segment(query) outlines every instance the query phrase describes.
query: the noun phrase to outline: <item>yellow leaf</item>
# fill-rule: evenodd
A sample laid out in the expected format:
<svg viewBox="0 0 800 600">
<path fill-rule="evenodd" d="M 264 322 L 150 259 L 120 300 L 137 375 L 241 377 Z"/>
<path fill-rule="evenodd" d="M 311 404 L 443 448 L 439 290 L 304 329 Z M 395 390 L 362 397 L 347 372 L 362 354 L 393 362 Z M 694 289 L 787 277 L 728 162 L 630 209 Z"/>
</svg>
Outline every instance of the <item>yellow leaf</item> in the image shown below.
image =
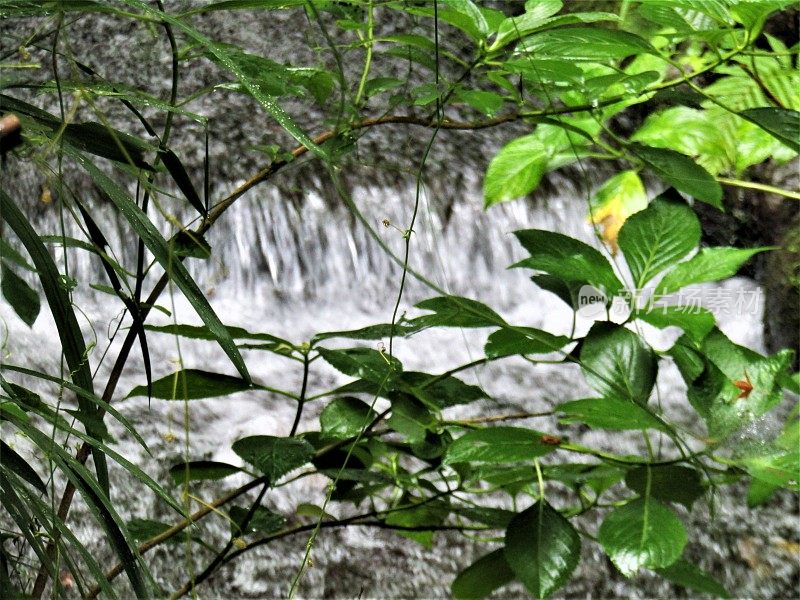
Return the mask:
<svg viewBox="0 0 800 600">
<path fill-rule="evenodd" d="M 617 238 L 619 231 L 629 216 L 645 208 L 648 204 L 645 189 L 636 171 L 628 170 L 619 173 L 604 183 L 597 191 L 592 199 L 589 220 L 594 224 L 602 227 L 602 239 L 609 247 L 614 255 L 618 252 Z"/>
</svg>

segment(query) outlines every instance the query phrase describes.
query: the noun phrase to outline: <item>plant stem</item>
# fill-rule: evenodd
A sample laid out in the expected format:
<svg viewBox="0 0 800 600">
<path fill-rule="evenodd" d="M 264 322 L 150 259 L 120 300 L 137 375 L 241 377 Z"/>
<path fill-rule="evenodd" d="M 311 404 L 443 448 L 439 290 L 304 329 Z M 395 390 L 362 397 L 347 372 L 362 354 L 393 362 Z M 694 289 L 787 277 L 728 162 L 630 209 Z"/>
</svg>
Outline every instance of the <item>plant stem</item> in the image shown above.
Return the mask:
<svg viewBox="0 0 800 600">
<path fill-rule="evenodd" d="M 367 28 L 366 51 L 364 66 L 354 102 L 354 106 L 359 107 L 361 103 L 364 93 L 371 66 L 373 49 L 373 30 L 374 26 L 373 15 L 373 5 L 372 0 L 368 0 L 368 13 Z M 359 31 L 359 37 L 361 36 Z"/>
<path fill-rule="evenodd" d="M 307 350 L 304 354 L 303 367 L 303 376 L 300 394 L 297 400 L 297 408 L 293 424 L 290 431 L 289 436 L 294 437 L 297 431 L 306 399 L 306 394 L 309 371 L 309 354 Z"/>
<path fill-rule="evenodd" d="M 731 179 L 722 177 L 716 177 L 717 181 L 722 184 L 741 188 L 758 190 L 778 195 L 795 200 L 800 200 L 800 193 L 780 188 L 766 184 L 735 179 Z"/>
</svg>

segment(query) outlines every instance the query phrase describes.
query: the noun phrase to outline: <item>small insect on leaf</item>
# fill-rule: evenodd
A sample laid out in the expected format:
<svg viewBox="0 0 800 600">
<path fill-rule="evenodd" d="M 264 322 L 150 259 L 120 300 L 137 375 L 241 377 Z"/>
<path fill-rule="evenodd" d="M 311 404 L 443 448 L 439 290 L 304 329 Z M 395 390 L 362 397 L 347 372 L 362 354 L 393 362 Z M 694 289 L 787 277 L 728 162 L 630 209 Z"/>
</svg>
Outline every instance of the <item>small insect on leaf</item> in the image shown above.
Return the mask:
<svg viewBox="0 0 800 600">
<path fill-rule="evenodd" d="M 744 398 L 748 398 L 750 394 L 753 390 L 753 386 L 745 370 L 744 378 L 733 382 L 735 387 L 736 387 L 740 390 L 740 394 L 737 396 L 737 400 Z"/>
<path fill-rule="evenodd" d="M 541 438 L 541 443 L 548 445 L 552 445 L 557 446 L 561 444 L 564 439 L 559 436 L 551 435 L 544 434 Z"/>
</svg>

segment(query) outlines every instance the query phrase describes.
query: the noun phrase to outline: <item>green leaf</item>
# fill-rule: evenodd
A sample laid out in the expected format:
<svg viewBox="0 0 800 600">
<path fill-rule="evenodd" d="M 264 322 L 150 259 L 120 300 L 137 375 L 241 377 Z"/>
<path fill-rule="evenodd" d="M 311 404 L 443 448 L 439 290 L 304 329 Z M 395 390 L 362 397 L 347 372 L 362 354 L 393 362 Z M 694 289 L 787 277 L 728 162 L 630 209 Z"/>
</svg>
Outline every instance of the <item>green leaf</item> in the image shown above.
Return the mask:
<svg viewBox="0 0 800 600">
<path fill-rule="evenodd" d="M 666 193 L 658 197 L 645 209 L 630 216 L 620 230 L 618 240 L 631 272 L 636 290 L 641 288 L 657 274 L 672 265 L 695 249 L 700 242 L 701 230 L 699 221 L 692 209 L 675 194 Z"/>
<path fill-rule="evenodd" d="M 514 329 L 500 329 L 490 335 L 484 348 L 485 356 L 492 358 L 515 355 L 541 354 L 554 352 L 558 351 L 571 341 L 567 336 L 557 336 L 538 329 L 525 327 L 518 327 Z"/>
<path fill-rule="evenodd" d="M 676 502 L 684 505 L 687 509 L 691 509 L 692 504 L 705 493 L 701 477 L 697 470 L 689 467 L 678 465 L 664 465 L 662 466 L 641 466 L 628 471 L 625 480 L 626 485 L 642 497 L 646 496 L 648 475 L 650 479 L 650 497 L 665 502 Z"/>
<path fill-rule="evenodd" d="M 434 531 L 430 530 L 425 531 L 423 527 L 430 526 L 435 527 L 441 525 L 449 512 L 449 507 L 444 501 L 420 503 L 412 507 L 391 512 L 385 517 L 385 522 L 389 527 L 422 528 L 420 531 L 396 529 L 395 533 L 417 542 L 431 550 L 433 541 Z"/>
<path fill-rule="evenodd" d="M 447 450 L 445 462 L 449 464 L 464 462 L 487 463 L 501 463 L 531 460 L 555 450 L 555 446 L 542 443 L 542 433 L 527 429 L 503 426 L 498 426 L 472 431 L 455 440 Z"/>
<path fill-rule="evenodd" d="M 631 136 L 631 140 L 653 147 L 671 149 L 684 155 L 696 158 L 699 164 L 715 174 L 727 170 L 732 166 L 731 158 L 735 151 L 734 142 L 726 134 L 725 128 L 720 127 L 720 119 L 726 119 L 727 115 L 715 115 L 712 111 L 679 106 L 664 110 L 648 116 L 643 125 Z"/>
<path fill-rule="evenodd" d="M 665 431 L 664 425 L 649 412 L 642 407 L 629 401 L 615 398 L 589 398 L 565 402 L 558 406 L 558 411 L 566 416 L 560 419 L 564 423 L 582 422 L 594 427 L 616 430 L 641 430 L 650 428 Z"/>
<path fill-rule="evenodd" d="M 195 7 L 185 12 L 180 16 L 186 16 L 215 11 L 250 10 L 261 9 L 268 10 L 289 8 L 302 6 L 306 4 L 307 0 L 222 0 L 207 5 Z"/>
<path fill-rule="evenodd" d="M 562 300 L 575 311 L 580 308 L 579 296 L 582 285 L 580 282 L 567 282 L 556 276 L 547 274 L 531 275 L 531 280 L 539 287 L 554 294 Z"/>
<path fill-rule="evenodd" d="M 331 401 L 322 411 L 320 415 L 321 432 L 327 437 L 338 439 L 345 439 L 357 435 L 362 431 L 377 417 L 377 413 L 364 402 L 354 397 L 339 397 Z"/>
<path fill-rule="evenodd" d="M 587 60 L 596 60 L 623 59 L 633 55 L 644 53 L 658 55 L 658 51 L 644 39 L 632 33 L 598 27 L 594 28 L 580 27 L 565 27 L 541 32 L 526 39 L 522 44 L 524 51 L 538 58 L 567 58 L 574 61 Z"/>
<path fill-rule="evenodd" d="M 171 528 L 170 524 L 148 519 L 134 518 L 127 523 L 128 530 L 132 538 L 138 542 L 144 542 L 152 538 L 160 535 Z M 182 540 L 181 536 L 173 536 L 164 543 L 174 545 L 180 543 Z"/>
<path fill-rule="evenodd" d="M 640 336 L 622 326 L 604 322 L 594 324 L 584 340 L 580 354 L 581 366 L 585 377 L 590 386 L 604 396 L 628 399 L 646 406 L 655 381 L 657 366 L 656 358 L 652 350 Z"/>
<path fill-rule="evenodd" d="M 376 350 L 368 348 L 354 348 L 342 350 L 332 350 L 319 347 L 318 351 L 322 358 L 337 370 L 347 375 L 360 378 L 370 382 L 382 385 L 384 389 L 389 389 L 388 383 L 393 377 L 402 372 L 402 365 L 399 360 Z"/>
<path fill-rule="evenodd" d="M 320 341 L 333 338 L 341 338 L 365 340 L 378 340 L 391 337 L 393 333 L 395 337 L 404 337 L 418 331 L 421 327 L 410 325 L 402 320 L 393 327 L 390 323 L 370 325 L 359 329 L 353 330 L 336 331 L 317 333 L 312 338 L 312 343 L 315 344 Z"/>
<path fill-rule="evenodd" d="M 222 396 L 257 388 L 241 378 L 194 369 L 185 369 L 173 373 L 153 382 L 151 395 L 155 398 L 169 400 L 190 400 Z M 128 393 L 127 397 L 144 396 L 148 394 L 147 386 L 137 386 Z"/>
<path fill-rule="evenodd" d="M 237 440 L 232 446 L 233 451 L 244 460 L 254 466 L 268 477 L 271 485 L 275 484 L 282 476 L 308 463 L 314 457 L 314 447 L 302 438 L 284 438 L 272 436 L 259 435 L 247 437 Z"/>
<path fill-rule="evenodd" d="M 451 593 L 456 600 L 480 600 L 488 596 L 497 589 L 511 582 L 515 575 L 505 558 L 504 549 L 500 548 L 480 558 L 460 573 L 453 582 L 451 588 Z"/>
<path fill-rule="evenodd" d="M 504 103 L 504 98 L 500 95 L 494 92 L 479 90 L 459 90 L 456 95 L 458 99 L 477 111 L 489 117 L 493 116 L 499 112 Z"/>
<path fill-rule="evenodd" d="M 661 307 L 657 306 L 645 311 L 638 311 L 634 313 L 636 318 L 646 322 L 660 329 L 671 326 L 680 327 L 694 342 L 700 342 L 716 325 L 715 316 L 709 311 L 701 307 L 667 306 Z"/>
<path fill-rule="evenodd" d="M 722 189 L 720 185 L 708 171 L 696 163 L 690 158 L 673 150 L 664 148 L 657 148 L 636 144 L 631 144 L 630 149 L 632 153 L 643 161 L 664 181 L 678 190 L 722 210 Z"/>
<path fill-rule="evenodd" d="M 182 462 L 170 467 L 169 473 L 176 485 L 189 481 L 218 480 L 242 471 L 240 468 L 226 463 L 211 461 L 190 461 L 188 462 Z"/>
<path fill-rule="evenodd" d="M 581 544 L 579 535 L 570 523 L 544 500 L 540 500 L 532 506 L 519 514 L 511 521 L 506 532 L 504 553 L 507 562 L 518 578 L 535 598 L 545 598 L 568 582 L 580 559 Z"/>
<path fill-rule="evenodd" d="M 3 261 L 12 263 L 30 272 L 35 272 L 35 267 L 29 263 L 19 252 L 4 239 L 0 236 L 0 255 Z"/>
<path fill-rule="evenodd" d="M 82 155 L 77 154 L 73 157 L 91 176 L 93 180 L 108 196 L 132 226 L 134 230 L 165 271 L 170 274 L 170 278 L 183 293 L 211 332 L 228 357 L 245 380 L 249 381 L 250 377 L 246 366 L 236 345 L 225 327 L 221 322 L 206 298 L 180 260 L 175 260 L 170 251 L 167 243 L 146 215 L 128 195 L 126 191 Z"/>
<path fill-rule="evenodd" d="M 284 526 L 286 519 L 282 515 L 275 513 L 264 507 L 258 506 L 255 510 L 247 526 L 245 531 L 242 530 L 244 522 L 248 514 L 249 510 L 239 506 L 232 506 L 229 512 L 230 517 L 232 521 L 231 530 L 233 536 L 238 537 L 251 533 L 256 533 L 271 534 L 277 532 Z"/>
<path fill-rule="evenodd" d="M 606 516 L 599 529 L 598 539 L 606 552 L 620 572 L 627 577 L 634 575 L 641 567 L 656 568 L 666 567 L 674 563 L 681 555 L 687 540 L 686 532 L 682 523 L 672 511 L 656 500 L 638 498 L 611 512 Z"/>
<path fill-rule="evenodd" d="M 391 415 L 387 422 L 388 427 L 404 435 L 411 442 L 421 442 L 437 422 L 429 410 L 414 398 L 403 393 L 392 399 Z"/>
<path fill-rule="evenodd" d="M 0 188 L 0 216 L 9 226 L 20 240 L 31 258 L 38 273 L 41 285 L 55 322 L 65 359 L 73 382 L 90 395 L 94 395 L 93 382 L 88 357 L 88 351 L 70 299 L 64 286 L 59 272 L 50 254 L 29 222 L 14 201 Z M 96 470 L 101 487 L 107 491 L 108 485 L 107 462 L 103 454 L 93 449 Z M 97 413 L 97 407 L 87 401 L 84 397 L 79 395 L 78 400 L 79 408 L 86 416 Z"/>
<path fill-rule="evenodd" d="M 800 152 L 800 111 L 780 108 L 764 107 L 744 110 L 738 115 L 757 125 L 796 152 Z"/>
<path fill-rule="evenodd" d="M 415 305 L 418 308 L 435 312 L 434 314 L 421 316 L 411 320 L 410 324 L 416 328 L 439 327 L 466 327 L 464 328 L 502 326 L 506 323 L 496 312 L 484 304 L 471 299 L 455 296 L 441 296 L 422 301 Z"/>
<path fill-rule="evenodd" d="M 397 388 L 415 397 L 433 410 L 437 410 L 457 405 L 470 403 L 487 397 L 486 393 L 478 386 L 468 384 L 450 374 L 446 377 L 411 371 L 401 374 L 396 383 Z"/>
<path fill-rule="evenodd" d="M 189 203 L 196 209 L 201 216 L 205 217 L 207 213 L 205 205 L 199 196 L 184 166 L 176 154 L 171 149 L 167 149 L 159 153 L 162 162 L 172 177 L 179 189 L 184 195 Z"/>
<path fill-rule="evenodd" d="M 264 93 L 259 86 L 258 82 L 253 80 L 241 67 L 229 53 L 225 45 L 213 41 L 192 27 L 186 22 L 166 12 L 161 11 L 139 0 L 122 0 L 125 4 L 138 8 L 142 13 L 154 19 L 158 22 L 165 22 L 182 31 L 192 40 L 210 51 L 225 68 L 235 75 L 240 82 L 283 129 L 323 161 L 328 161 L 329 157 L 326 151 L 312 141 L 308 136 L 281 107 L 272 96 Z"/>
<path fill-rule="evenodd" d="M 40 301 L 37 293 L 21 278 L 3 262 L 2 265 L 2 282 L 0 282 L 0 288 L 4 297 L 23 322 L 32 327 L 38 315 L 40 308 Z"/>
<path fill-rule="evenodd" d="M 471 506 L 452 506 L 453 513 L 473 521 L 487 525 L 494 528 L 499 528 L 506 529 L 511 521 L 517 514 L 510 510 L 489 507 Z"/>
<path fill-rule="evenodd" d="M 763 504 L 772 498 L 775 493 L 779 490 L 781 486 L 767 482 L 757 478 L 753 477 L 748 487 L 747 500 L 747 504 L 748 508 L 754 508 Z"/>
<path fill-rule="evenodd" d="M 580 241 L 565 235 L 544 230 L 529 229 L 513 232 L 526 250 L 531 253 L 530 257 L 511 266 L 522 267 L 539 270 L 557 277 L 566 282 L 588 283 L 603 291 L 609 299 L 624 287 L 615 274 L 608 260 L 597 250 Z"/>
<path fill-rule="evenodd" d="M 490 47 L 488 52 L 494 52 L 508 44 L 523 38 L 539 27 L 546 23 L 548 18 L 558 13 L 564 4 L 561 0 L 544 0 L 531 3 L 526 3 L 526 12 L 519 16 L 506 18 L 498 27 L 497 34 Z"/>
<path fill-rule="evenodd" d="M 700 569 L 692 563 L 682 558 L 667 567 L 654 570 L 666 579 L 693 591 L 711 595 L 720 598 L 729 598 L 730 596 L 723 586 L 718 583 L 711 575 Z"/>
<path fill-rule="evenodd" d="M 669 294 L 689 285 L 726 279 L 735 275 L 742 265 L 754 255 L 772 249 L 767 247 L 744 249 L 725 247 L 702 248 L 703 249 L 689 260 L 677 265 L 666 274 L 656 288 L 655 295 L 660 296 Z"/>
<path fill-rule="evenodd" d="M 47 489 L 44 483 L 28 461 L 24 459 L 15 451 L 0 439 L 0 463 L 14 473 L 19 477 L 27 482 L 43 494 L 47 494 Z M 25 414 L 19 411 L 18 418 L 27 419 Z M 11 404 L 11 410 L 15 410 L 16 406 L 10 403 L 3 403 L 3 405 L 7 404 Z M 5 405 L 2 410 L 6 410 Z"/>
<path fill-rule="evenodd" d="M 485 209 L 504 201 L 512 200 L 525 196 L 537 187 L 547 169 L 550 156 L 549 150 L 536 134 L 531 134 L 516 139 L 504 146 L 492 160 L 489 165 L 484 180 L 484 203 Z"/>
</svg>

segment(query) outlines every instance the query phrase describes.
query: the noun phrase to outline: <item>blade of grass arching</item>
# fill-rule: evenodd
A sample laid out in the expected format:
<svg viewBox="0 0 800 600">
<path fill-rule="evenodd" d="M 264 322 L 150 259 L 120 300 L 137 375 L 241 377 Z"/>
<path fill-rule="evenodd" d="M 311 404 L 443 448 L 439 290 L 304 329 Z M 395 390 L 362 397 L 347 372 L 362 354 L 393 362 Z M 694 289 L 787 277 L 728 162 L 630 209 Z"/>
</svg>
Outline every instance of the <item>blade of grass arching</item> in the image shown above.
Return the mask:
<svg viewBox="0 0 800 600">
<path fill-rule="evenodd" d="M 156 20 L 166 22 L 176 28 L 181 30 L 190 38 L 207 49 L 232 73 L 263 107 L 291 136 L 325 162 L 329 162 L 330 156 L 325 150 L 313 142 L 310 138 L 283 109 L 277 102 L 274 97 L 264 94 L 257 82 L 248 77 L 230 56 L 224 46 L 215 42 L 180 19 L 167 13 L 161 12 L 139 0 L 120 0 L 125 4 L 137 8 L 144 14 Z"/>
<path fill-rule="evenodd" d="M 32 531 L 31 526 L 35 521 L 29 514 L 27 505 L 19 498 L 10 482 L 0 469 L 0 503 L 20 530 L 41 563 L 46 569 L 53 580 L 57 578 L 57 568 L 43 546 L 40 543 L 40 539 L 36 532 Z M 59 596 L 65 597 L 62 589 Z"/>
<path fill-rule="evenodd" d="M 151 145 L 136 137 L 100 124 L 91 122 L 85 123 L 64 124 L 60 119 L 50 113 L 28 103 L 0 93 L 0 105 L 6 110 L 12 110 L 19 115 L 33 120 L 39 128 L 47 128 L 49 135 L 61 134 L 63 142 L 74 149 L 81 150 L 124 164 L 132 164 L 138 168 L 152 171 L 153 167 L 144 159 L 144 153 L 157 150 Z M 23 119 L 23 127 L 27 126 Z"/>
<path fill-rule="evenodd" d="M 119 516 L 105 493 L 91 476 L 88 470 L 49 437 L 24 420 L 7 411 L 2 411 L 5 418 L 12 423 L 40 449 L 72 483 L 81 494 L 87 506 L 94 517 L 102 526 L 105 531 L 110 543 L 122 564 L 137 598 L 149 598 L 153 596 L 148 589 L 156 587 L 151 576 L 138 555 L 134 554 L 137 547 L 135 540 L 128 534 L 126 524 Z M 145 584 L 145 577 L 150 585 Z"/>
<path fill-rule="evenodd" d="M 146 452 L 152 456 L 151 451 L 132 423 L 114 408 L 99 397 L 93 394 L 90 394 L 85 390 L 66 380 L 51 375 L 8 363 L 4 363 L 0 365 L 0 369 L 16 372 L 32 377 L 45 380 L 66 388 L 96 405 L 107 412 L 125 428 L 143 448 Z"/>
<path fill-rule="evenodd" d="M 27 482 L 42 493 L 47 495 L 47 489 L 44 483 L 34 469 L 15 451 L 0 439 L 0 468 L 8 467 L 10 471 L 14 472 L 16 476 Z"/>
<path fill-rule="evenodd" d="M 251 381 L 249 373 L 243 359 L 230 334 L 212 308 L 205 297 L 180 260 L 171 254 L 168 244 L 145 214 L 119 185 L 111 179 L 83 155 L 79 153 L 72 153 L 73 158 L 87 171 L 98 186 L 111 200 L 123 214 L 155 258 L 192 305 L 243 378 L 247 381 Z"/>
<path fill-rule="evenodd" d="M 80 431 L 60 423 L 55 426 L 62 431 L 78 438 L 85 442 L 91 446 L 104 452 L 110 459 L 118 464 L 130 474 L 150 489 L 169 506 L 175 510 L 184 518 L 187 516 L 184 510 L 176 500 L 159 484 L 148 475 L 139 467 L 115 451 L 109 446 L 103 442 L 91 437 Z"/>
<path fill-rule="evenodd" d="M 60 274 L 50 254 L 31 225 L 10 197 L 0 188 L 0 216 L 15 233 L 25 247 L 37 270 L 42 287 L 56 325 L 63 351 L 73 382 L 88 393 L 94 395 L 93 384 L 86 346 L 69 297 L 62 283 Z M 105 490 L 109 489 L 107 464 L 102 453 L 93 451 L 97 478 Z M 97 414 L 97 408 L 79 396 L 78 400 L 79 410 L 89 417 Z M 90 431 L 93 435 L 97 432 Z"/>
<path fill-rule="evenodd" d="M 106 578 L 103 570 L 92 555 L 63 522 L 56 518 L 52 524 L 59 533 L 82 558 L 98 585 L 109 599 L 117 597 Z M 49 525 L 52 517 L 52 507 L 24 488 L 16 487 L 17 491 L 33 514 L 43 526 Z M 13 470 L 3 468 L 3 474 L 10 479 L 16 475 Z M 77 571 L 74 564 L 70 569 L 73 574 Z M 67 552 L 62 552 L 62 556 L 67 556 Z M 86 593 L 82 593 L 80 597 L 84 597 Z"/>
<path fill-rule="evenodd" d="M 200 198 L 184 166 L 176 154 L 170 149 L 158 152 L 161 160 L 174 181 L 187 200 L 198 212 L 201 216 L 206 217 L 207 213 L 206 207 Z"/>
<path fill-rule="evenodd" d="M 152 375 L 150 358 L 144 326 L 144 322 L 139 305 L 123 289 L 120 281 L 110 261 L 105 259 L 105 250 L 109 245 L 104 235 L 90 214 L 84 207 L 81 202 L 75 199 L 76 204 L 83 218 L 91 240 L 97 248 L 103 266 L 110 283 L 117 295 L 129 311 L 133 322 L 133 328 L 137 335 L 140 343 L 146 378 L 148 397 L 152 395 Z"/>
</svg>

